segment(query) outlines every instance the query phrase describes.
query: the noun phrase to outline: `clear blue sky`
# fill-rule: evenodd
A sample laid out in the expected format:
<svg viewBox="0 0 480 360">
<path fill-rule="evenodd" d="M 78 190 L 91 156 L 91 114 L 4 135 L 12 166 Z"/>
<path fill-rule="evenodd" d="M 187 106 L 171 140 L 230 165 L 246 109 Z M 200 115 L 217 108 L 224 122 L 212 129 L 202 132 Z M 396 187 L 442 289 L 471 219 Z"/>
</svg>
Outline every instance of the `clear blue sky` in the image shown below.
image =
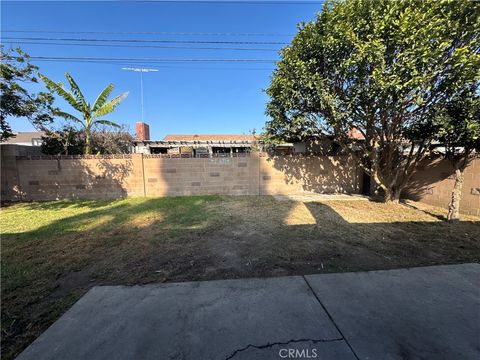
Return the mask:
<svg viewBox="0 0 480 360">
<path fill-rule="evenodd" d="M 10 2 L 2 1 L 1 18 L 2 41 L 8 48 L 10 40 L 5 37 L 42 38 L 137 39 L 146 40 L 290 42 L 299 22 L 312 20 L 321 8 L 321 4 L 259 4 L 119 2 Z M 261 131 L 266 120 L 265 107 L 267 97 L 263 90 L 268 86 L 274 63 L 186 63 L 151 64 L 137 62 L 134 66 L 145 65 L 160 71 L 144 75 L 145 107 L 145 122 L 150 124 L 152 139 L 160 139 L 167 134 L 180 133 L 246 133 L 253 128 Z M 134 123 L 141 119 L 139 74 L 121 70 L 129 61 L 113 64 L 35 61 L 42 73 L 54 80 L 65 82 L 64 73 L 68 72 L 76 79 L 88 99 L 93 102 L 100 91 L 111 81 L 115 86 L 114 95 L 129 90 L 129 96 L 109 118 L 134 130 Z M 63 57 L 197 59 L 278 59 L 277 51 L 252 51 L 177 49 L 138 47 L 63 46 L 38 44 L 21 44 L 24 50 L 32 56 Z M 77 33 L 86 31 L 111 32 L 223 33 L 241 33 L 284 34 L 288 36 L 133 34 L 99 34 Z M 141 43 L 133 43 L 133 45 L 257 48 L 279 49 L 282 45 Z M 26 120 L 10 119 L 14 131 L 27 131 L 33 129 Z M 12 33 L 5 30 L 32 30 L 38 32 L 24 33 Z M 58 99 L 57 105 L 70 112 L 68 105 Z M 67 31 L 76 33 L 39 33 L 38 31 Z M 41 90 L 41 86 L 28 87 L 33 90 Z M 22 40 L 36 42 L 40 40 Z"/>
</svg>

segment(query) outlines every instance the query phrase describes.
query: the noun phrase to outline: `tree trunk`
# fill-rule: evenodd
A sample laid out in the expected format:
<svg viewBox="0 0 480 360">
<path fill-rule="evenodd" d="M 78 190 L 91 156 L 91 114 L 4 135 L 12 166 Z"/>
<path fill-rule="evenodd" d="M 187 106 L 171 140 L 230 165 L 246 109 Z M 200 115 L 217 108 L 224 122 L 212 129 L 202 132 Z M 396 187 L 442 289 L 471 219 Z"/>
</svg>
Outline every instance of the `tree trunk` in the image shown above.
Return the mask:
<svg viewBox="0 0 480 360">
<path fill-rule="evenodd" d="M 91 140 L 90 133 L 89 131 L 85 131 L 85 147 L 84 154 L 86 155 L 90 155 L 91 153 Z"/>
<path fill-rule="evenodd" d="M 464 176 L 464 167 L 456 167 L 454 175 L 455 179 L 454 190 L 453 188 L 452 194 L 451 201 L 448 208 L 449 209 L 447 219 L 451 222 L 455 222 L 459 221 L 459 212 L 461 196 L 463 186 Z"/>
<path fill-rule="evenodd" d="M 384 201 L 386 203 L 399 203 L 401 192 L 401 190 L 399 189 L 395 189 L 387 188 L 389 189 L 385 190 Z"/>
<path fill-rule="evenodd" d="M 383 201 L 386 203 L 398 203 L 399 201 L 402 189 L 401 186 L 397 186 L 395 181 L 392 182 L 383 176 L 380 169 L 379 159 L 377 155 L 378 144 L 373 146 L 372 156 L 371 161 L 371 173 L 373 178 L 375 182 L 384 192 L 384 196 Z M 397 180 L 397 175 L 394 180 Z"/>
</svg>

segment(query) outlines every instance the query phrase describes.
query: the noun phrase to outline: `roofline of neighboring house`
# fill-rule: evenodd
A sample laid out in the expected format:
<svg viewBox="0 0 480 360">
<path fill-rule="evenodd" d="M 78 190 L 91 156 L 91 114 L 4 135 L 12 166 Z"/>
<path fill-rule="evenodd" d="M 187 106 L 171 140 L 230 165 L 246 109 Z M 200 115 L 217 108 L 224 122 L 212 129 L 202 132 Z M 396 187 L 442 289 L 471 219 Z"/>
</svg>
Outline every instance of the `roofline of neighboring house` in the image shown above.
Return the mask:
<svg viewBox="0 0 480 360">
<path fill-rule="evenodd" d="M 222 140 L 218 141 L 210 140 L 172 140 L 168 141 L 164 140 L 142 140 L 134 139 L 133 142 L 137 144 L 140 143 L 146 145 L 163 145 L 167 146 L 172 145 L 203 145 L 222 144 L 226 144 L 237 145 L 257 143 L 259 141 L 243 140 L 226 140 L 228 141 Z"/>
<path fill-rule="evenodd" d="M 17 132 L 13 133 L 13 136 L 7 138 L 0 142 L 1 145 L 14 145 L 31 146 L 35 146 L 39 147 L 41 145 L 35 143 L 34 140 L 40 140 L 45 135 L 45 131 L 27 131 L 25 132 Z"/>
<path fill-rule="evenodd" d="M 249 148 L 256 144 L 263 145 L 264 143 L 260 141 L 249 141 L 245 140 L 241 141 L 236 140 L 228 141 L 167 141 L 159 140 L 161 141 L 143 140 L 134 140 L 133 142 L 134 146 L 147 146 L 150 148 L 162 148 L 183 147 L 181 146 L 196 148 L 208 147 L 231 148 Z M 276 148 L 293 148 L 294 144 L 292 143 L 282 143 L 280 144 L 276 144 L 270 145 Z"/>
<path fill-rule="evenodd" d="M 261 136 L 250 134 L 198 134 L 168 134 L 164 136 L 163 141 L 194 141 L 192 140 L 169 140 L 167 139 L 171 137 L 173 138 L 178 137 L 199 138 L 204 137 L 202 138 L 209 137 L 223 137 L 227 138 L 230 137 L 245 138 L 243 139 L 249 138 L 256 139 L 260 137 Z"/>
</svg>

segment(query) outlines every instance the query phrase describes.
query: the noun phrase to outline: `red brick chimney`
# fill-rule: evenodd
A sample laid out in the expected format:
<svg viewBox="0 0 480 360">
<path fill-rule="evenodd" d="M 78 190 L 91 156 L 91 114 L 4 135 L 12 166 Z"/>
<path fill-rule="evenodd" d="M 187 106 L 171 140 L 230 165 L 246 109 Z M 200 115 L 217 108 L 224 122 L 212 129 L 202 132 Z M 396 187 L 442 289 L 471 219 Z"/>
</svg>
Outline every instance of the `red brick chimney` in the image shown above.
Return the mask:
<svg viewBox="0 0 480 360">
<path fill-rule="evenodd" d="M 136 139 L 139 140 L 150 140 L 150 138 L 149 125 L 145 123 L 141 122 L 136 122 Z"/>
</svg>

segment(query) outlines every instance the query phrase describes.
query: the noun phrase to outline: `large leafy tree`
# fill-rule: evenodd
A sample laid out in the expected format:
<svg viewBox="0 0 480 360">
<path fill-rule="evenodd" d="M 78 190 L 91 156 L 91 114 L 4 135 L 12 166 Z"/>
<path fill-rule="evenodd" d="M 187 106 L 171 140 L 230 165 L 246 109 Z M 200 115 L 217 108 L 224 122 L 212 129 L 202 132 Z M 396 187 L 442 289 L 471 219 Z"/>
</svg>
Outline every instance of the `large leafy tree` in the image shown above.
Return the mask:
<svg viewBox="0 0 480 360">
<path fill-rule="evenodd" d="M 114 88 L 113 84 L 109 84 L 99 95 L 93 104 L 88 103 L 85 98 L 79 87 L 70 74 L 66 73 L 65 76 L 70 86 L 70 90 L 65 89 L 64 85 L 60 83 L 56 83 L 43 75 L 40 74 L 40 78 L 44 81 L 49 90 L 56 93 L 66 101 L 76 110 L 82 115 L 77 117 L 69 113 L 61 111 L 55 111 L 56 115 L 81 125 L 85 135 L 85 143 L 84 154 L 91 154 L 92 150 L 92 130 L 98 125 L 106 125 L 116 127 L 121 127 L 114 122 L 102 119 L 101 118 L 110 113 L 128 96 L 128 91 L 108 101 L 108 99 Z"/>
<path fill-rule="evenodd" d="M 432 119 L 433 109 L 445 99 L 445 90 L 453 91 L 472 79 L 478 78 L 480 71 L 480 36 L 480 3 L 466 0 L 448 1 L 401 1 L 379 0 L 374 1 L 349 0 L 327 2 L 315 21 L 301 25 L 291 45 L 283 49 L 267 93 L 271 99 L 267 106 L 267 113 L 272 119 L 265 125 L 269 136 L 280 138 L 298 138 L 326 133 L 333 134 L 345 150 L 358 157 L 360 163 L 385 194 L 385 201 L 397 201 L 418 163 L 427 152 L 435 134 Z M 358 129 L 366 139 L 362 142 L 348 142 L 348 132 L 353 128 Z"/>
<path fill-rule="evenodd" d="M 30 63 L 28 55 L 20 49 L 4 51 L 3 47 L 0 47 L 0 90 L 1 94 L 0 103 L 0 142 L 14 135 L 7 120 L 8 117 L 27 118 L 36 128 L 43 129 L 45 125 L 51 123 L 54 117 L 53 113 L 55 109 L 53 106 L 54 99 L 52 95 L 46 92 L 33 93 L 26 90 L 24 86 L 28 83 L 38 83 L 37 76 L 38 67 Z"/>
<path fill-rule="evenodd" d="M 456 94 L 444 104 L 440 105 L 435 118 L 435 124 L 438 128 L 437 136 L 438 144 L 440 151 L 446 158 L 450 160 L 454 168 L 454 177 L 455 181 L 451 199 L 449 206 L 448 220 L 453 221 L 458 221 L 461 196 L 464 178 L 464 172 L 469 163 L 480 153 L 480 104 L 479 83 L 468 86 Z"/>
</svg>

